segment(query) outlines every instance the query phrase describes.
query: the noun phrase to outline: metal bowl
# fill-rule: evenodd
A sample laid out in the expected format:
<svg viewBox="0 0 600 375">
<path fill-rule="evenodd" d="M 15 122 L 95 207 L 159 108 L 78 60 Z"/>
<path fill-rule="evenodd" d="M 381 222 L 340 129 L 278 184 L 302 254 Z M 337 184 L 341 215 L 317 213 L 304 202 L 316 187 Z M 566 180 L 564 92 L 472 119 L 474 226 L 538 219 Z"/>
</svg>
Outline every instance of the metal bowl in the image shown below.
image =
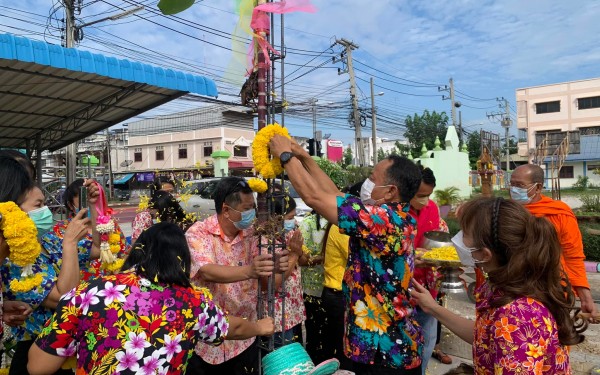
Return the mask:
<svg viewBox="0 0 600 375">
<path fill-rule="evenodd" d="M 422 247 L 429 250 L 440 247 L 449 246 L 453 246 L 451 240 L 451 236 L 449 233 L 441 231 L 429 231 L 424 234 L 424 239 Z"/>
</svg>

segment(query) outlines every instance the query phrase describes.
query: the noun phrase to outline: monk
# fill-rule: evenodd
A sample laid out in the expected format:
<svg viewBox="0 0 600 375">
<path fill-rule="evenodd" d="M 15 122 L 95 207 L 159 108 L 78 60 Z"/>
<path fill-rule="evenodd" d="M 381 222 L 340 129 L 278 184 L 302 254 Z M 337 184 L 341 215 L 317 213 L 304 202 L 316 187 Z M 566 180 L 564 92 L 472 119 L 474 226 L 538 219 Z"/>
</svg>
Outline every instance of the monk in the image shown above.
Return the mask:
<svg viewBox="0 0 600 375">
<path fill-rule="evenodd" d="M 591 314 L 594 318 L 598 316 L 597 308 L 592 298 L 584 264 L 585 256 L 583 250 L 582 238 L 575 215 L 569 206 L 561 201 L 556 201 L 542 194 L 544 179 L 544 169 L 531 163 L 517 167 L 512 173 L 510 183 L 510 194 L 512 199 L 522 204 L 536 217 L 544 216 L 553 224 L 556 229 L 562 248 L 561 262 L 564 269 L 574 290 L 580 299 L 582 312 Z"/>
</svg>

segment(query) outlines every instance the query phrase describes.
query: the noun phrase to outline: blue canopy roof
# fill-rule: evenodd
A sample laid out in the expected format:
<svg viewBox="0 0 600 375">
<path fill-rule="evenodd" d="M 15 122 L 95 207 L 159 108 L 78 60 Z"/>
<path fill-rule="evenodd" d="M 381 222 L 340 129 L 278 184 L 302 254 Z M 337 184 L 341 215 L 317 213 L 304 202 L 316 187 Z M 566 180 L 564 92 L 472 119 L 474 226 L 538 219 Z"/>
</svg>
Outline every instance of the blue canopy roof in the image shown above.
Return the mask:
<svg viewBox="0 0 600 375">
<path fill-rule="evenodd" d="M 130 173 L 120 177 L 120 178 L 113 181 L 113 184 L 124 184 L 128 182 L 134 175 L 134 173 Z"/>
<path fill-rule="evenodd" d="M 119 59 L 72 48 L 63 47 L 9 34 L 0 34 L 0 123 L 0 147 L 55 150 L 189 93 L 216 97 L 218 93 L 214 81 L 208 78 L 123 59 Z"/>
</svg>

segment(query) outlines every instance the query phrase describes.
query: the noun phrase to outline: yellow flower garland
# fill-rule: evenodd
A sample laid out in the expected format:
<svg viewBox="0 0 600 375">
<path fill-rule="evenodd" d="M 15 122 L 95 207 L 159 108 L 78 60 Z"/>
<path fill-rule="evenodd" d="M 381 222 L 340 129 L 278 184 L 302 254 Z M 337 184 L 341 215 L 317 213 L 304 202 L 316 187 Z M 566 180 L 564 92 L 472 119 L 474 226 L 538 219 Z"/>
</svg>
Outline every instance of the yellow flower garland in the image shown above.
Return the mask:
<svg viewBox="0 0 600 375">
<path fill-rule="evenodd" d="M 24 267 L 21 279 L 14 279 L 10 281 L 9 286 L 14 292 L 28 292 L 41 284 L 42 280 L 41 274 L 33 275 L 31 267 L 41 253 L 41 246 L 37 239 L 38 231 L 30 217 L 13 202 L 4 202 L 0 204 L 0 213 L 2 217 L 0 224 L 0 228 L 7 243 L 9 250 L 9 258 L 12 263 L 19 267 Z"/>
<path fill-rule="evenodd" d="M 108 243 L 109 243 L 111 253 L 113 254 L 117 254 L 121 249 L 121 238 L 119 233 L 114 233 L 110 234 Z"/>
<path fill-rule="evenodd" d="M 281 166 L 280 159 L 275 157 L 271 159 L 269 153 L 268 144 L 274 135 L 282 135 L 288 138 L 291 138 L 287 129 L 276 123 L 274 124 L 270 124 L 261 129 L 256 135 L 252 144 L 252 158 L 255 169 L 263 178 L 267 179 L 274 178 L 283 172 L 283 167 Z"/>
<path fill-rule="evenodd" d="M 123 265 L 125 260 L 122 258 L 118 258 L 113 262 L 111 263 L 103 262 L 100 268 L 107 272 L 112 274 L 117 273 L 118 273 Z"/>
<path fill-rule="evenodd" d="M 268 187 L 266 182 L 264 180 L 257 178 L 250 178 L 248 182 L 249 187 L 255 192 L 259 193 L 263 193 L 267 191 Z"/>
</svg>

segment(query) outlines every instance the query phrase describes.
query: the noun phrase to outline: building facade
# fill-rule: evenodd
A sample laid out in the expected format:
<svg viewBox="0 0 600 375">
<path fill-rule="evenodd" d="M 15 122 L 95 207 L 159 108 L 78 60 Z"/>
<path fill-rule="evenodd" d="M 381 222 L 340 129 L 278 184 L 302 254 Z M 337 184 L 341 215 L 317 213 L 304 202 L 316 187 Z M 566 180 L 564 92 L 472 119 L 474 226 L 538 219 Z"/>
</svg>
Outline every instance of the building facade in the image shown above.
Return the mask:
<svg viewBox="0 0 600 375">
<path fill-rule="evenodd" d="M 519 131 L 519 156 L 528 157 L 529 162 L 533 162 L 536 155 L 536 150 L 541 143 L 545 141 L 549 156 L 568 135 L 569 141 L 569 152 L 559 174 L 561 187 L 571 187 L 577 180 L 578 176 L 587 176 L 595 184 L 600 183 L 600 176 L 591 172 L 600 166 L 600 154 L 598 144 L 600 140 L 600 78 L 516 89 L 517 113 L 517 127 Z M 549 161 L 545 158 L 546 168 Z"/>
</svg>

